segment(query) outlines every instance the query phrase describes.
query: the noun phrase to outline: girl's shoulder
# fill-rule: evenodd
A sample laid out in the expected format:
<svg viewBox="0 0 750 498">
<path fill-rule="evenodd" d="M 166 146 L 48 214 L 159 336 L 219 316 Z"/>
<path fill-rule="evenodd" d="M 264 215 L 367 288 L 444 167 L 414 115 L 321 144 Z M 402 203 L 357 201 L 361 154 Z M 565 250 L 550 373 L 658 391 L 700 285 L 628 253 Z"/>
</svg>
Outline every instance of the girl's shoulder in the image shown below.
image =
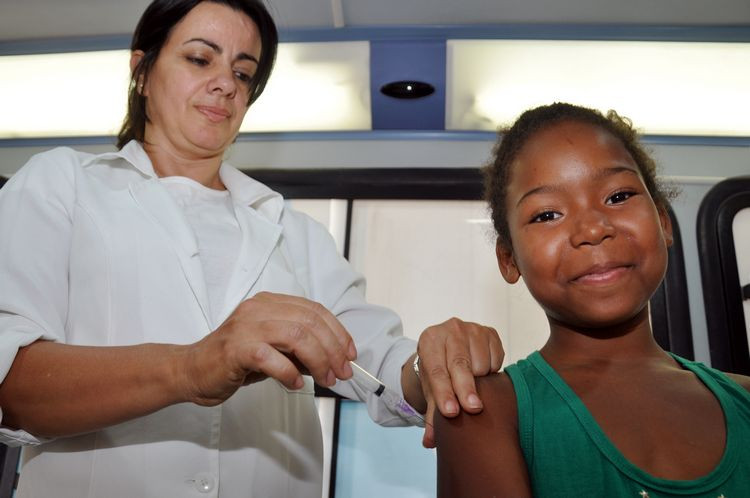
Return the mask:
<svg viewBox="0 0 750 498">
<path fill-rule="evenodd" d="M 747 391 L 750 392 L 750 377 L 744 375 L 724 372 L 727 377 L 739 385 Z"/>
<path fill-rule="evenodd" d="M 692 370 L 700 370 L 722 383 L 726 383 L 727 378 L 730 382 L 727 384 L 735 384 L 750 394 L 750 376 L 722 371 L 711 367 L 699 361 L 688 360 L 671 353 L 671 355 L 679 364 Z"/>
<path fill-rule="evenodd" d="M 478 393 L 485 406 L 489 408 L 494 416 L 513 421 L 513 426 L 517 425 L 517 417 L 516 396 L 513 384 L 509 375 L 505 372 L 500 372 L 482 377 L 476 379 Z"/>
<path fill-rule="evenodd" d="M 436 410 L 435 425 L 436 433 L 444 434 L 446 438 L 455 430 L 459 431 L 461 438 L 471 437 L 474 432 L 478 433 L 478 439 L 487 438 L 487 427 L 492 426 L 494 430 L 499 430 L 513 434 L 517 433 L 518 419 L 515 391 L 510 378 L 504 371 L 475 378 L 477 393 L 483 404 L 483 410 L 477 414 L 472 414 L 463 411 L 453 418 L 444 417 Z"/>
<path fill-rule="evenodd" d="M 483 410 L 477 414 L 462 412 L 452 418 L 444 417 L 436 411 L 434 425 L 438 465 L 438 497 L 451 496 L 531 496 L 530 482 L 518 435 L 518 419 L 515 394 L 512 382 L 506 373 L 499 373 L 476 378 L 477 392 L 483 404 Z"/>
</svg>

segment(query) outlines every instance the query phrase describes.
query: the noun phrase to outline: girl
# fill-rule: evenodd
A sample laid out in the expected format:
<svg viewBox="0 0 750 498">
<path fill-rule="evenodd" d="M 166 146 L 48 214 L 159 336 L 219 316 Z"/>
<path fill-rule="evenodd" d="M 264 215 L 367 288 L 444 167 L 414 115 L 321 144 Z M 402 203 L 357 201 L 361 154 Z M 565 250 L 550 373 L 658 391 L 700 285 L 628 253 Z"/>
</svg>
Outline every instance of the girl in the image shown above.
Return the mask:
<svg viewBox="0 0 750 498">
<path fill-rule="evenodd" d="M 725 497 L 750 496 L 750 378 L 717 371 L 664 352 L 652 337 L 647 304 L 665 274 L 672 229 L 666 210 L 669 195 L 656 182 L 654 164 L 638 143 L 630 124 L 611 111 L 606 117 L 594 110 L 559 103 L 526 111 L 505 134 L 485 172 L 486 191 L 497 235 L 496 252 L 501 274 L 510 284 L 522 279 L 547 314 L 551 335 L 543 348 L 499 374 L 484 380 L 477 386 L 487 408 L 482 414 L 436 419 L 439 496 L 594 496 L 651 497 L 678 496 Z"/>
</svg>

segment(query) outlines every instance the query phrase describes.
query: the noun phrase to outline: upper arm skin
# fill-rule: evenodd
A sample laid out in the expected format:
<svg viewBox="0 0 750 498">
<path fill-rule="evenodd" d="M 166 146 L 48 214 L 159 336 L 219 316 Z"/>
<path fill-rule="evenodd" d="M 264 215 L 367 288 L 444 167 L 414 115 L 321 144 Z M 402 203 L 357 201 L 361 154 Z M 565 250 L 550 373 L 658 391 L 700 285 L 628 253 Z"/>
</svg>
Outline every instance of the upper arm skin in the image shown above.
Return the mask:
<svg viewBox="0 0 750 498">
<path fill-rule="evenodd" d="M 437 455 L 437 485 L 439 498 L 466 497 L 474 498 L 511 496 L 516 497 L 531 497 L 531 490 L 527 468 L 519 442 L 517 406 L 514 389 L 508 376 L 502 373 L 476 379 L 479 397 L 483 400 L 484 408 L 479 414 L 473 415 L 463 411 L 453 419 L 444 418 L 437 410 L 434 418 Z"/>
</svg>

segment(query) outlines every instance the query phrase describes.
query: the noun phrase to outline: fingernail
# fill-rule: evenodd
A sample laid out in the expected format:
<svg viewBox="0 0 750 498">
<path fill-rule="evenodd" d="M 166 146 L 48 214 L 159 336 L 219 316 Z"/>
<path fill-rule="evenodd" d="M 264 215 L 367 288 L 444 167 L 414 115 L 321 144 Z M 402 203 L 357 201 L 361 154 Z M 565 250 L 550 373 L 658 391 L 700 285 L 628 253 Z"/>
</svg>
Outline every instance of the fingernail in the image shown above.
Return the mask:
<svg viewBox="0 0 750 498">
<path fill-rule="evenodd" d="M 467 399 L 468 405 L 472 408 L 481 408 L 482 406 L 481 400 L 479 399 L 477 395 L 473 394 L 470 394 Z"/>
<path fill-rule="evenodd" d="M 453 414 L 458 413 L 458 407 L 456 402 L 451 400 L 452 401 L 447 401 L 444 405 L 445 412 L 448 414 Z"/>
<path fill-rule="evenodd" d="M 333 371 L 329 370 L 326 376 L 327 387 L 328 386 L 332 386 L 334 385 L 336 381 L 336 377 Z"/>
<path fill-rule="evenodd" d="M 352 368 L 350 363 L 349 361 L 345 361 L 342 368 L 343 369 L 344 375 L 346 378 L 350 378 L 353 374 Z"/>
<path fill-rule="evenodd" d="M 353 342 L 350 342 L 349 345 L 348 352 L 348 356 L 350 360 L 354 360 L 357 356 L 357 352 Z"/>
<path fill-rule="evenodd" d="M 301 389 L 304 385 L 304 381 L 302 377 L 296 377 L 298 378 L 294 381 L 293 388 L 296 390 Z"/>
</svg>

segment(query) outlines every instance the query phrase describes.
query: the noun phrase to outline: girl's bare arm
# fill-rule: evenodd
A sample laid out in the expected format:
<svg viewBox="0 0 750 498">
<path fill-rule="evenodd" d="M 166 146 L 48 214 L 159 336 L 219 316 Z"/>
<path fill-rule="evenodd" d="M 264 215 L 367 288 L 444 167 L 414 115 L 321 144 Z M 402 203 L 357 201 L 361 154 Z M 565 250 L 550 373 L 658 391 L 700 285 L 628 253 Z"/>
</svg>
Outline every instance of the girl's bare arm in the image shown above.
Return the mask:
<svg viewBox="0 0 750 498">
<path fill-rule="evenodd" d="M 465 497 L 489 497 L 498 496 L 531 497 L 532 493 L 527 469 L 518 438 L 518 419 L 515 395 L 511 381 L 504 373 L 477 379 L 477 388 L 485 408 L 481 413 L 475 415 L 464 412 L 451 419 L 436 415 L 435 424 L 438 464 L 438 498 Z"/>
</svg>

